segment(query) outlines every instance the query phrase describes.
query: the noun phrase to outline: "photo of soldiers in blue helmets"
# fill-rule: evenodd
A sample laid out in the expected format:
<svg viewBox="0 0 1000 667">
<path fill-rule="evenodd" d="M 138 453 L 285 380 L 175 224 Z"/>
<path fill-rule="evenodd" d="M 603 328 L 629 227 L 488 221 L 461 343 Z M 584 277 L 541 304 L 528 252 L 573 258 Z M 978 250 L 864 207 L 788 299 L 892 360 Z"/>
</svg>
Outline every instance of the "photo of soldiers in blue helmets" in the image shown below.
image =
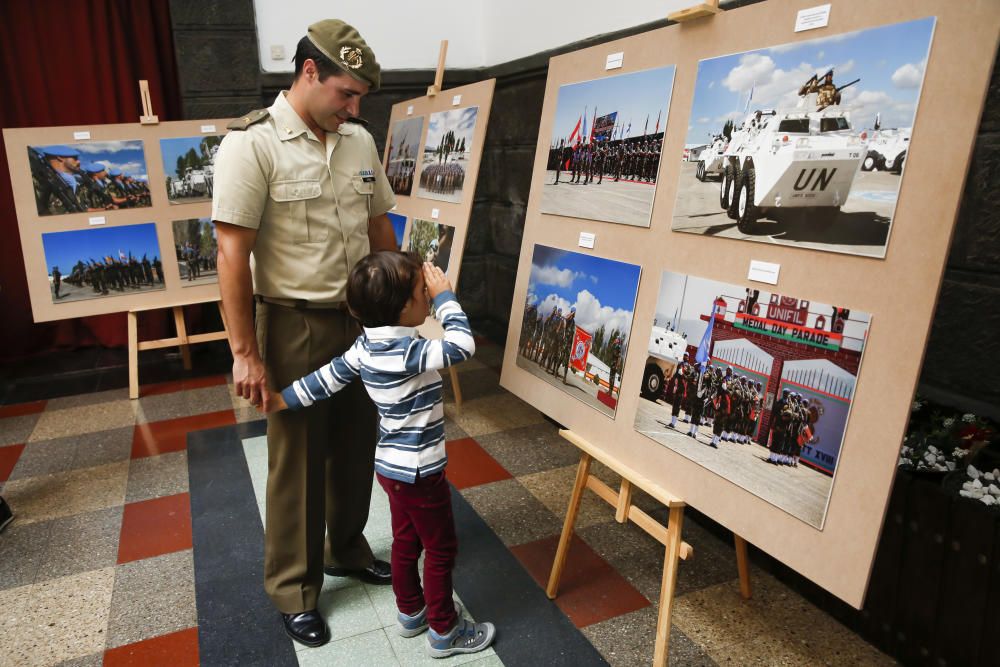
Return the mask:
<svg viewBox="0 0 1000 667">
<path fill-rule="evenodd" d="M 224 135 L 209 135 L 202 136 L 160 139 L 161 154 L 165 177 L 165 186 L 169 203 L 176 204 L 211 201 L 213 190 L 214 168 L 214 160 Z"/>
<path fill-rule="evenodd" d="M 426 198 L 457 203 L 462 200 L 465 177 L 472 151 L 478 114 L 478 107 L 465 108 L 443 111 L 431 114 L 424 146 L 423 157 L 419 179 L 418 196 Z"/>
<path fill-rule="evenodd" d="M 152 206 L 142 142 L 135 140 L 57 145 L 29 146 L 28 153 L 38 216 L 44 216 L 105 211 Z"/>
<path fill-rule="evenodd" d="M 126 295 L 165 289 L 163 269 L 155 222 L 114 227 L 102 227 L 42 234 L 42 241 L 53 303 L 63 303 L 98 298 Z"/>
<path fill-rule="evenodd" d="M 217 262 L 218 246 L 215 226 L 209 217 L 173 221 L 172 226 L 175 252 L 181 280 L 181 287 L 188 287 L 208 283 L 217 283 Z"/>
</svg>

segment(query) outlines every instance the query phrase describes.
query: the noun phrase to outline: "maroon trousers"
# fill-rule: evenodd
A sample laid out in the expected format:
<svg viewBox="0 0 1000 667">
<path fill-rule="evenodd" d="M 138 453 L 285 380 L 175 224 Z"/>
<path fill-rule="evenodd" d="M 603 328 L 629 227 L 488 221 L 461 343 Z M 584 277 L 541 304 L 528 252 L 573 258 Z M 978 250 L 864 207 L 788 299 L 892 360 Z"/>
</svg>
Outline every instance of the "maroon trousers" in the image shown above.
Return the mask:
<svg viewBox="0 0 1000 667">
<path fill-rule="evenodd" d="M 393 539 L 391 555 L 392 585 L 399 612 L 412 616 L 426 606 L 429 625 L 436 633 L 445 634 L 456 625 L 457 616 L 453 601 L 452 572 L 457 552 L 457 541 L 451 504 L 450 487 L 443 472 L 419 479 L 412 484 L 391 479 L 376 473 L 377 479 L 387 493 L 390 505 Z M 425 553 L 423 589 L 418 569 L 418 561 L 422 549 Z"/>
</svg>

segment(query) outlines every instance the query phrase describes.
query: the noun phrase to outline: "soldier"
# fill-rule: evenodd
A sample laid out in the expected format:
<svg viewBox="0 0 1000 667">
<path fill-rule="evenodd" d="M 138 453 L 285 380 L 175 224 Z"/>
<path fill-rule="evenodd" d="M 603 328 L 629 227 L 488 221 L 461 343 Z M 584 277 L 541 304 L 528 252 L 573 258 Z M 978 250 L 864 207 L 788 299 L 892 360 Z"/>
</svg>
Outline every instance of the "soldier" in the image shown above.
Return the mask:
<svg viewBox="0 0 1000 667">
<path fill-rule="evenodd" d="M 88 211 L 100 211 L 114 208 L 113 204 L 102 181 L 107 169 L 103 164 L 91 162 L 82 166 L 79 178 L 81 184 L 76 193 L 78 202 Z"/>
<path fill-rule="evenodd" d="M 783 410 L 789 399 L 790 391 L 787 387 L 782 390 L 781 397 L 774 401 L 772 407 L 768 425 L 769 437 L 767 440 L 767 444 L 770 451 L 767 462 L 776 464 L 779 463 L 779 457 L 782 452 L 784 445 L 783 438 L 784 430 L 782 420 Z"/>
<path fill-rule="evenodd" d="M 715 383 L 714 404 L 716 414 L 713 426 L 713 434 L 712 443 L 718 445 L 721 440 L 729 441 L 729 433 L 730 421 L 733 407 L 731 394 L 733 386 L 732 368 L 728 366 L 723 376 L 720 369 L 716 371 L 719 376 Z"/>
<path fill-rule="evenodd" d="M 608 393 L 611 397 L 615 387 L 615 382 L 620 372 L 620 366 L 622 361 L 623 345 L 623 341 L 620 335 L 616 335 L 611 342 L 609 353 L 609 388 Z"/>
<path fill-rule="evenodd" d="M 540 362 L 541 349 L 543 342 L 545 322 L 544 316 L 539 312 L 534 324 L 534 331 L 532 335 L 531 352 L 530 358 L 536 363 Z"/>
<path fill-rule="evenodd" d="M 55 300 L 61 298 L 60 291 L 61 284 L 61 280 L 62 276 L 59 270 L 58 266 L 53 266 L 51 274 L 54 293 Z"/>
<path fill-rule="evenodd" d="M 62 145 L 46 146 L 39 151 L 29 147 L 29 156 L 31 160 L 32 176 L 38 215 L 54 215 L 85 211 L 86 209 L 77 199 L 77 192 L 81 184 L 78 174 L 80 170 L 79 152 L 72 148 Z"/>
<path fill-rule="evenodd" d="M 574 154 L 573 149 L 570 145 L 567 144 L 558 149 L 558 152 L 556 166 L 556 178 L 554 184 L 558 184 L 561 171 L 572 164 Z"/>
<path fill-rule="evenodd" d="M 691 368 L 689 372 L 690 398 L 690 409 L 691 425 L 687 436 L 696 439 L 701 420 L 704 404 L 712 388 L 711 381 L 705 376 L 711 371 L 705 369 L 704 364 L 698 364 L 698 368 Z M 715 443 L 710 443 L 711 447 L 717 447 Z"/>
<path fill-rule="evenodd" d="M 833 81 L 834 69 L 830 69 L 824 76 L 822 82 L 817 85 L 817 110 L 821 111 L 827 107 L 840 103 L 841 99 L 836 86 Z"/>
<path fill-rule="evenodd" d="M 537 312 L 537 307 L 534 305 L 527 305 L 522 318 L 522 325 L 519 343 L 519 354 L 526 357 L 526 355 L 533 331 Z"/>
<path fill-rule="evenodd" d="M 560 352 L 560 359 L 557 368 L 557 375 L 560 367 L 563 371 L 562 378 L 564 383 L 566 383 L 573 343 L 575 338 L 576 328 L 575 319 L 576 307 L 572 305 L 563 325 L 563 337 Z"/>
<path fill-rule="evenodd" d="M 665 387 L 665 393 L 670 396 L 671 408 L 671 420 L 667 427 L 677 429 L 677 418 L 683 406 L 687 405 L 689 390 L 688 374 L 690 366 L 688 353 L 685 353 L 681 362 L 675 369 L 671 377 L 668 381 Z"/>
</svg>

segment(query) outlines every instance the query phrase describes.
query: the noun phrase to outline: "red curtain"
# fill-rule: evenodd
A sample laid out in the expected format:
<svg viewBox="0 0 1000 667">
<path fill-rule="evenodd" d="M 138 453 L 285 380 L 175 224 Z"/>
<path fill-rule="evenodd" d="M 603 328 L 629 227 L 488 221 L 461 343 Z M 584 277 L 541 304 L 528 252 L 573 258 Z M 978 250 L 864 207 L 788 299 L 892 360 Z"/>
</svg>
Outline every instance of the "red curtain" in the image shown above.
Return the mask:
<svg viewBox="0 0 1000 667">
<path fill-rule="evenodd" d="M 181 104 L 173 46 L 168 0 L 86 0 L 80 3 L 63 0 L 2 0 L 0 10 L 0 127 L 34 127 L 137 122 L 142 110 L 137 81 L 148 79 L 154 112 L 163 121 L 181 118 Z M 39 324 L 33 324 L 5 151 L 0 143 L 0 322 L 0 359 L 20 357 L 58 347 L 86 345 L 123 346 L 126 342 L 126 316 L 122 313 Z M 160 337 L 167 331 L 166 312 L 157 311 L 140 318 L 140 338 Z"/>
</svg>

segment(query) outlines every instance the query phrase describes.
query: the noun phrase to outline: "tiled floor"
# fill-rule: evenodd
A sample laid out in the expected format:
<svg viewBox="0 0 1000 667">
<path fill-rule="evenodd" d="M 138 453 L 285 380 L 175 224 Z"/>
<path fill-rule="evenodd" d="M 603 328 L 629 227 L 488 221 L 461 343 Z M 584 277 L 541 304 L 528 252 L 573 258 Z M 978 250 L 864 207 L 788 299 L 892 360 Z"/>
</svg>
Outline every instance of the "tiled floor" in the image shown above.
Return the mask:
<svg viewBox="0 0 1000 667">
<path fill-rule="evenodd" d="M 130 402 L 122 389 L 90 383 L 91 393 L 0 406 L 0 490 L 18 517 L 0 536 L 0 665 L 190 665 L 219 662 L 198 639 L 230 631 L 234 642 L 275 624 L 276 614 L 255 611 L 227 616 L 221 625 L 209 620 L 219 603 L 212 591 L 241 584 L 259 595 L 259 581 L 200 580 L 205 536 L 198 531 L 228 508 L 202 507 L 206 479 L 224 486 L 229 481 L 195 473 L 188 445 L 196 435 L 207 453 L 215 440 L 259 416 L 235 395 L 225 374 L 145 385 L 142 400 Z M 635 526 L 615 524 L 612 509 L 591 494 L 585 496 L 558 599 L 549 603 L 539 589 L 547 578 L 579 455 L 540 413 L 498 386 L 500 348 L 482 342 L 476 358 L 459 367 L 465 404 L 446 403 L 450 479 L 457 490 L 456 511 L 481 526 L 463 546 L 455 589 L 481 619 L 494 620 L 525 604 L 513 581 L 494 582 L 479 546 L 492 540 L 531 589 L 532 612 L 545 612 L 553 624 L 520 635 L 501 623 L 496 650 L 445 662 L 493 666 L 534 642 L 574 640 L 571 634 L 545 633 L 558 620 L 612 666 L 651 663 L 663 548 Z M 671 665 L 881 665 L 893 662 L 763 570 L 753 567 L 754 599 L 739 598 L 732 546 L 691 518 L 685 522 L 685 539 L 695 547 L 695 558 L 681 565 L 670 642 Z M 279 636 L 300 665 L 407 665 L 432 663 L 422 654 L 423 638 L 404 640 L 393 631 L 394 611 L 391 589 L 328 577 L 319 605 L 329 618 L 334 640 L 322 649 L 304 649 Z M 250 505 L 253 522 L 262 516 L 266 461 L 262 437 L 238 437 L 246 486 L 227 489 Z M 387 559 L 391 542 L 384 493 L 375 484 L 367 535 L 378 555 Z M 246 546 L 220 555 L 259 567 L 259 526 L 244 518 L 225 528 Z M 666 514 L 654 500 L 640 494 L 637 503 L 662 521 Z M 484 595 L 474 582 L 510 587 L 499 595 Z M 272 658 L 241 657 L 240 664 L 277 664 Z M 33 399 L 47 395 L 36 382 L 24 396 Z M 613 483 L 615 475 L 595 465 L 595 473 Z M 508 664 L 529 664 L 530 660 L 508 658 Z"/>
</svg>

